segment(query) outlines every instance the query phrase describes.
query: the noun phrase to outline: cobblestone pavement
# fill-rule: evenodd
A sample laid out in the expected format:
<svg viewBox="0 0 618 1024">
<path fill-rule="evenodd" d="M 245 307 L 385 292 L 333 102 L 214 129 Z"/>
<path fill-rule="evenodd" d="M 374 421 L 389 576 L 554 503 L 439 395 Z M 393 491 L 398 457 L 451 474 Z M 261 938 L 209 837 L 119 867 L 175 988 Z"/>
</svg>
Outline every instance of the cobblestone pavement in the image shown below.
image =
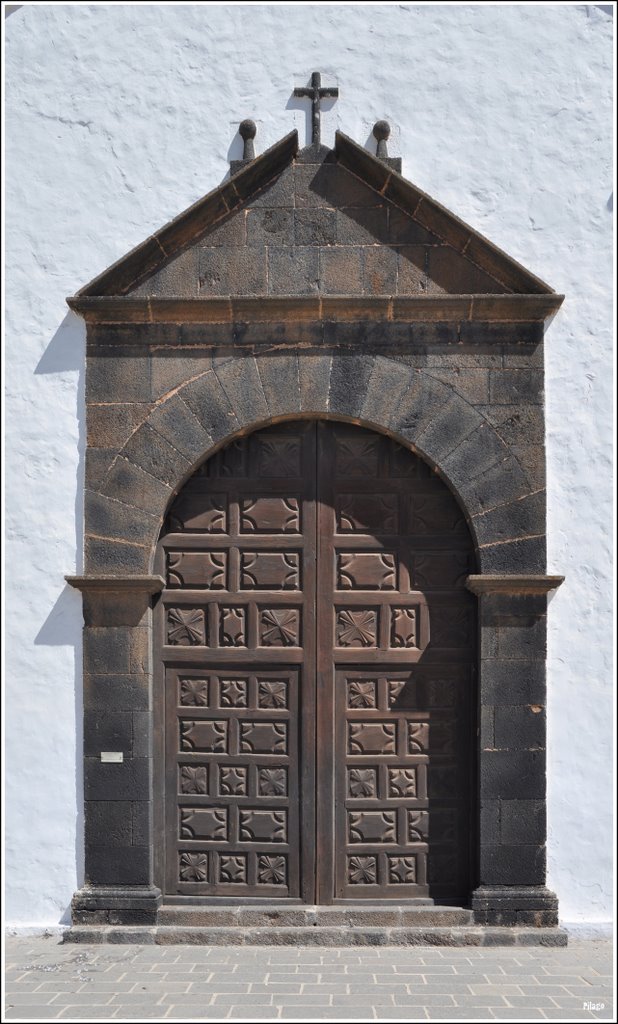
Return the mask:
<svg viewBox="0 0 618 1024">
<path fill-rule="evenodd" d="M 27 1021 L 60 1020 L 219 1020 L 318 1019 L 343 1020 L 559 1020 L 612 1019 L 612 947 L 610 941 L 572 941 L 567 948 L 435 948 L 431 947 L 330 948 L 62 945 L 57 937 L 6 939 L 5 1019 Z"/>
</svg>

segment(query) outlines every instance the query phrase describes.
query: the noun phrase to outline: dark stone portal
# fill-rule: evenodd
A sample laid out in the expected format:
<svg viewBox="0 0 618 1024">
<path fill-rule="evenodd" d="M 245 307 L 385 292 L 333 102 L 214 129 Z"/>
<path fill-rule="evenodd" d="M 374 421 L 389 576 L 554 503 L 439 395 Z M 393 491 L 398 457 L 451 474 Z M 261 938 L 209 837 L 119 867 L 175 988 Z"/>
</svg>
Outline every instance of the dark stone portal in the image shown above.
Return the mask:
<svg viewBox="0 0 618 1024">
<path fill-rule="evenodd" d="M 545 665 L 546 595 L 561 579 L 546 576 L 543 369 L 544 326 L 563 298 L 379 159 L 338 131 L 335 148 L 299 146 L 293 132 L 89 283 L 69 304 L 87 320 L 85 575 L 69 579 L 84 595 L 85 886 L 74 898 L 74 922 L 156 924 L 163 891 L 168 900 L 277 899 L 312 901 L 431 898 L 469 903 L 480 924 L 556 924 L 557 900 L 546 888 Z"/>
</svg>

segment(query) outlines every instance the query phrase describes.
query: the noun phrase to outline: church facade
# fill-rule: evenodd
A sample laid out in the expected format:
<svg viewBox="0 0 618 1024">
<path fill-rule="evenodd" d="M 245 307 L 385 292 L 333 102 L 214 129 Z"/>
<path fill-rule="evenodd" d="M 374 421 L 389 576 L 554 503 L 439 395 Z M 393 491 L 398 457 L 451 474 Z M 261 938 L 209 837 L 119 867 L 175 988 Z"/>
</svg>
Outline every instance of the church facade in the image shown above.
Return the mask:
<svg viewBox="0 0 618 1024">
<path fill-rule="evenodd" d="M 547 620 L 568 568 L 547 557 L 545 334 L 564 297 L 402 174 L 385 120 L 376 121 L 366 146 L 337 129 L 332 146 L 321 144 L 325 102 L 336 112 L 339 89 L 316 73 L 294 95 L 311 109 L 308 144 L 293 129 L 262 151 L 255 123 L 242 122 L 243 153 L 233 159 L 230 176 L 67 300 L 86 328 L 84 477 L 75 500 L 83 509 L 83 567 L 63 575 L 83 600 L 83 649 L 75 668 L 83 789 L 75 801 L 83 826 L 83 860 L 71 902 L 72 938 L 109 937 L 110 930 L 199 921 L 213 924 L 212 909 L 273 907 L 307 925 L 306 907 L 318 915 L 381 906 L 390 927 L 419 907 L 456 908 L 444 924 L 478 929 L 516 927 L 528 940 L 561 941 L 558 894 L 547 879 L 547 812 L 553 777 L 547 761 Z"/>
</svg>

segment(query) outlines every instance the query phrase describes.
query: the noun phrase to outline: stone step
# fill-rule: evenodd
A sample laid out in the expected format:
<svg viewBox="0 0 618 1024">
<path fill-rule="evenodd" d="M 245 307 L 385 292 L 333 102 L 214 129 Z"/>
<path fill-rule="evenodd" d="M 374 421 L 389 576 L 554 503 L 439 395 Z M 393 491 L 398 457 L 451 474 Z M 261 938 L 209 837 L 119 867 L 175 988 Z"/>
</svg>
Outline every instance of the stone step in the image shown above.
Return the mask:
<svg viewBox="0 0 618 1024">
<path fill-rule="evenodd" d="M 375 905 L 299 906 L 266 905 L 256 906 L 195 906 L 167 905 L 160 908 L 156 923 L 163 926 L 212 927 L 319 927 L 429 927 L 442 926 L 451 927 L 474 924 L 472 910 L 456 907 L 437 906 L 430 903 L 411 907 Z"/>
<path fill-rule="evenodd" d="M 168 945 L 176 944 L 214 946 L 232 945 L 348 947 L 357 946 L 567 946 L 567 933 L 559 928 L 495 927 L 483 926 L 431 927 L 329 927 L 320 925 L 288 927 L 202 927 L 159 925 L 151 927 L 137 926 L 73 926 L 64 933 L 63 942 L 86 944 L 111 943 L 117 944 Z"/>
</svg>

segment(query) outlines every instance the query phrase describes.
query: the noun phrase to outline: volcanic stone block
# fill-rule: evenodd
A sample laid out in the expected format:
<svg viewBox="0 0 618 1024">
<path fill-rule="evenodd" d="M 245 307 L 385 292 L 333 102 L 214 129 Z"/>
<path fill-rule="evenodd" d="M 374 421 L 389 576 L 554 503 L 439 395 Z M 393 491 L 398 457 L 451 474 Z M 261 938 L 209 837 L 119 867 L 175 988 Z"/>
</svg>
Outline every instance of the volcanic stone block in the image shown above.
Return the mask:
<svg viewBox="0 0 618 1024">
<path fill-rule="evenodd" d="M 480 876 L 485 884 L 499 883 L 505 885 L 539 885 L 544 883 L 546 872 L 546 851 L 544 846 L 528 845 L 505 846 L 501 845 L 496 846 L 482 845 L 480 849 Z"/>
<path fill-rule="evenodd" d="M 238 248 L 231 246 L 204 248 L 199 249 L 199 296 L 223 296 L 235 294 L 266 294 L 267 286 L 266 261 L 265 253 L 254 247 Z"/>
<path fill-rule="evenodd" d="M 117 448 L 101 449 L 86 448 L 85 457 L 85 482 L 87 486 L 97 490 L 109 472 L 116 457 L 117 453 Z"/>
<path fill-rule="evenodd" d="M 511 447 L 512 454 L 522 468 L 529 482 L 531 490 L 538 490 L 544 488 L 546 482 L 545 449 L 543 444 L 537 445 L 519 445 Z"/>
<path fill-rule="evenodd" d="M 176 394 L 158 405 L 149 418 L 148 423 L 154 429 L 172 446 L 180 452 L 192 464 L 213 445 L 213 439 L 180 396 Z"/>
<path fill-rule="evenodd" d="M 361 250 L 363 291 L 367 295 L 395 294 L 397 287 L 398 259 L 396 250 L 374 246 L 363 246 Z"/>
<path fill-rule="evenodd" d="M 500 830 L 501 842 L 507 845 L 530 844 L 544 844 L 546 836 L 546 811 L 545 802 L 541 800 L 502 800 L 501 805 L 501 813 Z"/>
<path fill-rule="evenodd" d="M 85 490 L 85 516 L 86 532 L 100 538 L 119 539 L 143 546 L 144 538 L 148 538 L 156 528 L 154 518 L 145 512 L 91 490 Z"/>
<path fill-rule="evenodd" d="M 182 388 L 181 397 L 204 427 L 215 443 L 237 430 L 240 425 L 218 377 L 212 370 Z"/>
<path fill-rule="evenodd" d="M 204 247 L 225 246 L 245 246 L 247 239 L 247 232 L 246 225 L 247 215 L 245 210 L 240 210 L 229 215 L 227 219 L 221 220 L 201 237 L 200 242 Z"/>
<path fill-rule="evenodd" d="M 122 762 L 101 762 L 98 757 L 86 757 L 84 761 L 84 790 L 86 800 L 129 800 L 145 801 L 150 799 L 150 782 L 151 762 L 148 758 L 127 758 Z"/>
<path fill-rule="evenodd" d="M 336 211 L 336 240 L 338 245 L 351 246 L 371 245 L 386 242 L 388 233 L 386 206 L 370 208 L 347 206 Z"/>
<path fill-rule="evenodd" d="M 132 348 L 115 347 L 111 350 L 103 349 L 88 352 L 87 360 L 86 387 L 86 403 L 145 403 L 150 401 L 150 358 L 148 350 L 139 350 Z"/>
<path fill-rule="evenodd" d="M 493 424 L 500 437 L 509 445 L 544 445 L 544 420 L 543 407 L 539 405 L 519 405 L 515 406 L 495 405 L 485 405 L 479 411 Z"/>
<path fill-rule="evenodd" d="M 325 207 L 334 208 L 344 205 L 364 207 L 383 205 L 384 200 L 380 195 L 341 166 L 331 163 L 322 163 L 318 165 L 300 164 L 295 167 L 295 199 L 297 208 L 314 207 Z"/>
<path fill-rule="evenodd" d="M 294 212 L 290 209 L 275 209 L 260 208 L 247 211 L 247 244 L 251 246 L 294 245 Z"/>
<path fill-rule="evenodd" d="M 112 540 L 99 539 L 86 534 L 84 545 L 85 568 L 88 573 L 106 575 L 123 575 L 127 573 L 143 574 L 147 572 L 149 567 L 150 552 L 148 547 Z"/>
<path fill-rule="evenodd" d="M 315 294 L 318 290 L 319 269 L 318 248 L 309 246 L 289 246 L 279 247 L 273 246 L 268 248 L 268 293 L 275 295 L 292 295 Z"/>
<path fill-rule="evenodd" d="M 483 404 L 487 402 L 489 385 L 489 372 L 486 368 L 478 369 L 470 368 L 464 372 L 459 368 L 450 369 L 440 368 L 431 368 L 430 373 L 436 379 L 449 386 L 465 400 L 472 405 L 478 407 L 478 411 L 482 416 L 486 416 Z"/>
<path fill-rule="evenodd" d="M 546 698 L 545 665 L 543 661 L 521 660 L 486 660 L 481 663 L 480 679 L 481 703 L 500 706 L 536 704 L 534 705 L 544 705 Z"/>
<path fill-rule="evenodd" d="M 151 744 L 152 734 L 152 714 L 148 711 L 134 711 L 132 714 L 132 756 L 136 758 L 152 756 Z"/>
<path fill-rule="evenodd" d="M 123 449 L 122 454 L 127 460 L 168 485 L 174 486 L 188 471 L 190 464 L 186 458 L 146 422 L 131 437 Z"/>
<path fill-rule="evenodd" d="M 141 283 L 138 288 L 132 291 L 132 295 L 163 297 L 170 296 L 190 298 L 198 295 L 198 249 L 190 247 L 162 267 L 154 274 Z"/>
<path fill-rule="evenodd" d="M 546 656 L 546 618 L 542 617 L 524 625 L 506 624 L 499 627 L 498 649 L 500 658 L 504 659 L 513 658 L 517 659 L 526 658 L 544 660 Z"/>
<path fill-rule="evenodd" d="M 521 750 L 544 749 L 546 744 L 545 738 L 546 730 L 545 709 L 540 705 L 501 707 L 495 710 L 495 747 L 510 750 L 520 749 Z"/>
<path fill-rule="evenodd" d="M 343 415 L 358 417 L 363 404 L 368 384 L 374 366 L 374 358 L 370 356 L 341 355 L 334 359 L 331 374 L 329 400 L 329 410 Z"/>
<path fill-rule="evenodd" d="M 330 378 L 333 355 L 329 352 L 323 354 L 313 351 L 301 351 L 298 356 L 299 368 L 300 400 L 301 410 L 305 412 L 326 412 L 328 407 L 328 398 L 330 386 Z"/>
<path fill-rule="evenodd" d="M 149 708 L 150 702 L 150 683 L 149 676 L 145 673 L 117 673 L 105 674 L 87 673 L 84 678 L 84 708 L 93 710 L 97 709 L 104 710 L 111 708 L 118 710 L 144 710 Z"/>
<path fill-rule="evenodd" d="M 427 272 L 428 260 L 426 247 L 418 245 L 409 245 L 398 248 L 398 262 L 397 295 L 424 293 L 427 291 Z"/>
<path fill-rule="evenodd" d="M 482 425 L 483 419 L 473 407 L 451 391 L 449 401 L 445 404 L 438 408 L 436 415 L 417 437 L 417 442 L 419 446 L 435 464 L 442 464 L 447 454 L 459 445 L 470 434 Z"/>
<path fill-rule="evenodd" d="M 83 656 L 85 673 L 93 674 L 101 673 L 118 674 L 126 674 L 131 672 L 133 629 L 124 627 L 110 627 L 108 628 L 88 628 L 84 630 L 83 641 Z"/>
<path fill-rule="evenodd" d="M 340 246 L 331 248 L 320 249 L 320 290 L 327 294 L 339 294 L 343 295 L 362 292 L 362 267 L 360 257 L 360 251 L 356 249 L 351 250 Z"/>
<path fill-rule="evenodd" d="M 131 434 L 147 417 L 152 407 L 151 403 L 141 403 L 137 404 L 116 404 L 90 405 L 87 410 L 87 443 L 90 448 L 118 448 L 122 446 Z"/>
<path fill-rule="evenodd" d="M 545 572 L 546 562 L 546 537 L 523 538 L 506 543 L 501 541 L 494 545 L 483 546 L 481 556 L 482 568 L 484 572 L 492 573 L 503 573 L 507 572 L 541 574 Z"/>
<path fill-rule="evenodd" d="M 377 424 L 387 422 L 392 411 L 411 389 L 416 379 L 415 371 L 392 360 L 381 356 L 376 356 L 371 375 L 367 383 L 365 396 L 360 415 L 362 419 Z"/>
<path fill-rule="evenodd" d="M 502 542 L 521 537 L 539 536 L 545 533 L 546 496 L 544 491 L 540 491 L 473 517 L 473 525 L 479 544 L 489 544 L 493 542 Z M 517 571 L 509 567 L 508 571 Z"/>
<path fill-rule="evenodd" d="M 101 486 L 101 492 L 118 500 L 149 512 L 154 515 L 162 515 L 172 493 L 171 488 L 164 482 L 156 479 L 144 470 L 132 464 L 123 457 L 119 457 L 114 462 Z"/>
<path fill-rule="evenodd" d="M 288 413 L 300 411 L 300 391 L 298 357 L 295 352 L 291 354 L 266 354 L 256 357 L 256 362 L 264 393 L 268 406 L 271 415 L 282 415 Z"/>
<path fill-rule="evenodd" d="M 484 800 L 481 805 L 480 810 L 480 834 L 485 845 L 496 845 L 500 843 L 501 839 L 501 827 L 500 823 L 501 811 L 501 802 L 498 800 Z"/>
<path fill-rule="evenodd" d="M 86 879 L 89 883 L 97 885 L 110 884 L 120 885 L 147 884 L 150 878 L 150 847 L 142 847 L 130 846 L 120 847 L 86 846 L 85 867 Z"/>
<path fill-rule="evenodd" d="M 306 208 L 294 210 L 294 241 L 296 245 L 305 246 L 334 245 L 336 240 L 336 211 L 320 208 Z"/>
<path fill-rule="evenodd" d="M 477 429 L 466 437 L 465 444 L 461 444 L 450 454 L 444 459 L 443 468 L 448 477 L 458 481 L 473 478 L 480 475 L 508 459 L 509 452 L 507 447 L 488 423 L 481 423 Z"/>
<path fill-rule="evenodd" d="M 132 837 L 131 845 L 138 846 L 145 846 L 149 844 L 151 840 L 151 835 L 152 803 L 148 801 L 134 801 L 131 805 Z"/>
<path fill-rule="evenodd" d="M 503 799 L 507 800 L 524 799 L 543 799 L 545 795 L 545 751 L 494 750 L 481 752 L 480 761 L 481 799 Z"/>
<path fill-rule="evenodd" d="M 476 450 L 476 438 L 470 434 L 452 454 L 445 458 L 443 468 L 445 474 L 455 487 L 464 501 L 471 516 L 508 501 L 524 496 L 530 490 L 526 478 L 514 459 L 507 456 L 503 461 L 484 470 L 479 468 L 479 456 Z M 500 442 L 495 438 L 491 439 L 491 432 L 487 430 L 488 449 L 496 451 Z M 487 571 L 482 561 L 480 571 Z M 491 458 L 489 451 L 485 457 Z M 466 466 L 470 466 L 467 473 Z"/>
<path fill-rule="evenodd" d="M 480 745 L 483 750 L 494 749 L 495 745 L 495 740 L 494 736 L 495 730 L 495 709 L 490 705 L 482 705 L 480 709 Z"/>
<path fill-rule="evenodd" d="M 86 844 L 91 843 L 104 847 L 132 846 L 132 803 L 128 801 L 97 801 L 87 800 L 85 804 L 85 828 Z"/>
<path fill-rule="evenodd" d="M 232 408 L 233 408 L 237 418 L 243 425 L 266 419 L 269 414 L 268 407 L 254 356 L 250 353 L 245 353 L 241 358 L 229 359 L 215 365 L 215 372 Z"/>
<path fill-rule="evenodd" d="M 503 369 L 490 372 L 490 404 L 532 404 L 543 403 L 543 376 L 539 371 L 531 369 Z"/>
<path fill-rule="evenodd" d="M 399 405 L 393 412 L 388 425 L 414 444 L 418 438 L 440 409 L 448 404 L 453 395 L 450 389 L 418 370 L 416 374 L 417 382 L 412 389 L 404 395 Z"/>
<path fill-rule="evenodd" d="M 133 742 L 133 722 L 131 713 L 113 710 L 103 711 L 85 711 L 84 716 L 84 754 L 88 757 L 98 757 L 102 750 L 120 751 L 127 756 L 131 755 Z"/>
<path fill-rule="evenodd" d="M 251 197 L 248 204 L 249 210 L 260 207 L 273 208 L 292 208 L 294 204 L 294 168 L 290 165 L 261 189 L 259 193 Z"/>
</svg>

